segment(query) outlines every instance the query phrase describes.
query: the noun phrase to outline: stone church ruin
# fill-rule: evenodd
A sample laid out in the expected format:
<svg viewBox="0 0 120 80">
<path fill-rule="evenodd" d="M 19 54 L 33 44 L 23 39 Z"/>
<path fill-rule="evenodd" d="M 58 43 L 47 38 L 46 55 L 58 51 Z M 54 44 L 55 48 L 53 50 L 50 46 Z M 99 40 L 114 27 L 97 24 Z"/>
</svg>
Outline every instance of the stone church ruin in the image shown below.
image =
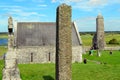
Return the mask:
<svg viewBox="0 0 120 80">
<path fill-rule="evenodd" d="M 52 22 L 17 22 L 16 29 L 14 33 L 15 44 L 14 44 L 16 48 L 17 53 L 18 63 L 31 63 L 29 62 L 38 63 L 55 62 L 55 52 L 56 46 L 55 48 L 56 44 L 56 23 Z M 72 61 L 75 62 L 81 62 L 82 60 L 82 51 L 81 40 L 76 28 L 76 24 L 74 23 L 72 23 L 72 53 L 73 56 Z"/>
<path fill-rule="evenodd" d="M 18 61 L 18 63 L 32 63 L 30 62 L 37 63 L 44 63 L 53 62 L 54 64 L 55 60 L 55 51 L 56 47 L 55 49 L 56 43 L 56 23 L 54 22 L 16 22 L 14 26 L 14 47 L 16 48 L 16 52 Z M 82 42 L 78 32 L 77 29 L 77 25 L 73 22 L 71 23 L 72 27 L 72 53 L 73 59 L 72 57 L 72 62 L 81 62 L 82 60 L 82 45 L 81 47 Z"/>
</svg>

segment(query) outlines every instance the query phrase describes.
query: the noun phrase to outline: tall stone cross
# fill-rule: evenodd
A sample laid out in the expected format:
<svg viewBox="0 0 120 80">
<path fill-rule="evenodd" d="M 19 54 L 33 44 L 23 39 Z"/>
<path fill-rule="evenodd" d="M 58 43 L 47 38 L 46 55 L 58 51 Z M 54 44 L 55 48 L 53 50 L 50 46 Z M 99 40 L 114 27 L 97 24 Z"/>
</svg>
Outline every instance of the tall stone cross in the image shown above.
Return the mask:
<svg viewBox="0 0 120 80">
<path fill-rule="evenodd" d="M 17 64 L 17 58 L 16 49 L 14 49 L 13 42 L 14 42 L 13 31 L 13 24 L 12 17 L 9 17 L 8 22 L 8 50 L 6 54 L 5 53 L 5 58 L 3 72 L 2 80 L 21 80 L 20 75 L 20 74 Z"/>
<path fill-rule="evenodd" d="M 71 6 L 65 5 L 67 4 L 63 4 L 59 6 L 58 5 L 57 12 L 57 18 L 56 22 L 57 20 L 56 25 L 57 25 L 56 28 L 56 80 L 72 80 L 71 77 L 72 73 L 71 69 L 72 61 L 71 63 L 72 59 L 72 40 L 71 35 L 72 31 L 71 24 Z"/>
</svg>

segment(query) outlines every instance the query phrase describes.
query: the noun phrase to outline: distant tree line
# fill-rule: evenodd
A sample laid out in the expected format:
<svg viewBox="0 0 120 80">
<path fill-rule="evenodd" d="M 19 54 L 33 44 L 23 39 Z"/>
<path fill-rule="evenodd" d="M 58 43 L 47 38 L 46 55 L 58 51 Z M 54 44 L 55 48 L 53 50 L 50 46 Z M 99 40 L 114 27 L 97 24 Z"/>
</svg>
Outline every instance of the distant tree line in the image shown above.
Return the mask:
<svg viewBox="0 0 120 80">
<path fill-rule="evenodd" d="M 0 34 L 8 34 L 8 32 L 0 32 Z"/>
<path fill-rule="evenodd" d="M 80 35 L 84 35 L 88 34 L 93 35 L 97 32 L 92 31 L 94 32 L 80 32 L 79 31 Z M 110 34 L 108 33 L 113 34 L 120 34 L 120 31 L 105 31 L 105 34 Z"/>
</svg>

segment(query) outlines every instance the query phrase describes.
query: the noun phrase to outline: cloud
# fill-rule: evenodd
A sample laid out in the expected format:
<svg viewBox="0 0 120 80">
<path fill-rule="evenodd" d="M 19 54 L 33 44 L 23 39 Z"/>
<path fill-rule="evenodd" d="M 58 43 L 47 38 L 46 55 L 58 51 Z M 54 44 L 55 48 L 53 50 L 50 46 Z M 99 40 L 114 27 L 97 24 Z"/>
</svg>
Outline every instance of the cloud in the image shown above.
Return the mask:
<svg viewBox="0 0 120 80">
<path fill-rule="evenodd" d="M 87 11 L 91 11 L 95 9 L 99 9 L 97 10 L 104 8 L 104 7 L 112 4 L 117 4 L 115 3 L 119 4 L 120 2 L 120 0 L 53 0 L 51 1 L 55 3 L 56 2 L 61 3 L 65 3 L 69 4 L 73 6 L 73 8 L 75 8 Z"/>
<path fill-rule="evenodd" d="M 91 16 L 89 17 L 84 17 L 80 18 L 75 21 L 78 26 L 79 31 L 96 31 L 96 17 Z M 119 30 L 120 26 L 120 17 L 106 17 L 104 20 L 104 25 L 105 31 L 119 31 L 120 29 Z"/>
<path fill-rule="evenodd" d="M 76 20 L 75 21 L 78 27 L 78 30 L 81 31 L 95 31 L 96 29 L 96 24 L 95 20 L 96 22 L 96 17 L 90 16 L 89 17 L 85 17 L 79 18 Z"/>
<path fill-rule="evenodd" d="M 116 17 L 110 17 L 108 18 L 104 21 L 105 25 L 104 23 L 105 27 L 105 30 L 108 31 L 119 31 L 120 29 L 119 30 L 120 26 L 120 18 Z"/>
<path fill-rule="evenodd" d="M 96 9 L 100 9 L 107 5 L 107 0 L 102 1 L 104 0 L 90 0 L 88 1 L 82 1 L 78 3 L 76 3 L 75 8 L 77 8 L 88 11 L 93 11 L 91 10 L 98 8 Z"/>
<path fill-rule="evenodd" d="M 119 12 L 120 12 L 120 9 L 116 10 Z"/>
<path fill-rule="evenodd" d="M 37 6 L 41 7 L 47 7 L 49 5 L 43 4 Z"/>
<path fill-rule="evenodd" d="M 40 10 L 40 8 L 44 8 L 44 9 L 48 6 L 44 4 L 40 4 L 42 5 L 36 5 L 36 7 L 34 8 L 29 8 L 31 7 L 27 8 L 29 7 L 18 6 L 14 5 L 10 6 L 9 5 L 5 6 L 2 6 L 1 4 L 0 9 L 2 8 L 3 11 L 7 13 L 3 13 L 7 16 L 8 15 L 11 15 L 12 17 L 12 15 L 24 17 L 34 16 L 38 17 L 37 16 L 45 17 L 46 15 L 40 13 L 40 15 L 37 10 Z"/>
<path fill-rule="evenodd" d="M 0 8 L 4 8 L 2 9 L 9 8 L 7 9 L 12 8 L 23 8 L 21 6 L 11 5 L 13 6 L 9 5 L 0 5 Z"/>
<path fill-rule="evenodd" d="M 52 3 L 55 3 L 56 1 L 57 0 L 52 0 Z"/>
<path fill-rule="evenodd" d="M 37 13 L 39 12 L 35 12 L 31 11 L 33 12 L 29 11 L 25 11 L 18 9 L 12 9 L 9 13 L 13 15 L 24 17 L 28 17 L 29 19 L 30 16 L 34 16 L 39 17 L 40 16 L 45 17 L 47 15 L 41 14 Z"/>
</svg>

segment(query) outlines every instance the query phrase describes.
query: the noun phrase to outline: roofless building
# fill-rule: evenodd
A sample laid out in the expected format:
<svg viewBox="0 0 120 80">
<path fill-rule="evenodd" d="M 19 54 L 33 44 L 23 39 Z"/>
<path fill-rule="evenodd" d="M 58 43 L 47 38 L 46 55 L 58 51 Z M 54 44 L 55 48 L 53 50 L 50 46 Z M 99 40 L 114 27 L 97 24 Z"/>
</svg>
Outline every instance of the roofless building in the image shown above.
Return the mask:
<svg viewBox="0 0 120 80">
<path fill-rule="evenodd" d="M 17 55 L 18 63 L 31 63 L 29 62 L 38 63 L 42 63 L 53 62 L 54 64 L 55 60 L 56 38 L 56 23 L 54 22 L 15 22 L 14 27 L 14 47 L 15 45 Z M 82 60 L 82 43 L 79 33 L 78 33 L 76 24 L 73 22 L 72 24 L 71 22 L 72 28 L 72 62 L 81 62 Z M 64 32 L 63 34 L 65 34 Z"/>
</svg>

